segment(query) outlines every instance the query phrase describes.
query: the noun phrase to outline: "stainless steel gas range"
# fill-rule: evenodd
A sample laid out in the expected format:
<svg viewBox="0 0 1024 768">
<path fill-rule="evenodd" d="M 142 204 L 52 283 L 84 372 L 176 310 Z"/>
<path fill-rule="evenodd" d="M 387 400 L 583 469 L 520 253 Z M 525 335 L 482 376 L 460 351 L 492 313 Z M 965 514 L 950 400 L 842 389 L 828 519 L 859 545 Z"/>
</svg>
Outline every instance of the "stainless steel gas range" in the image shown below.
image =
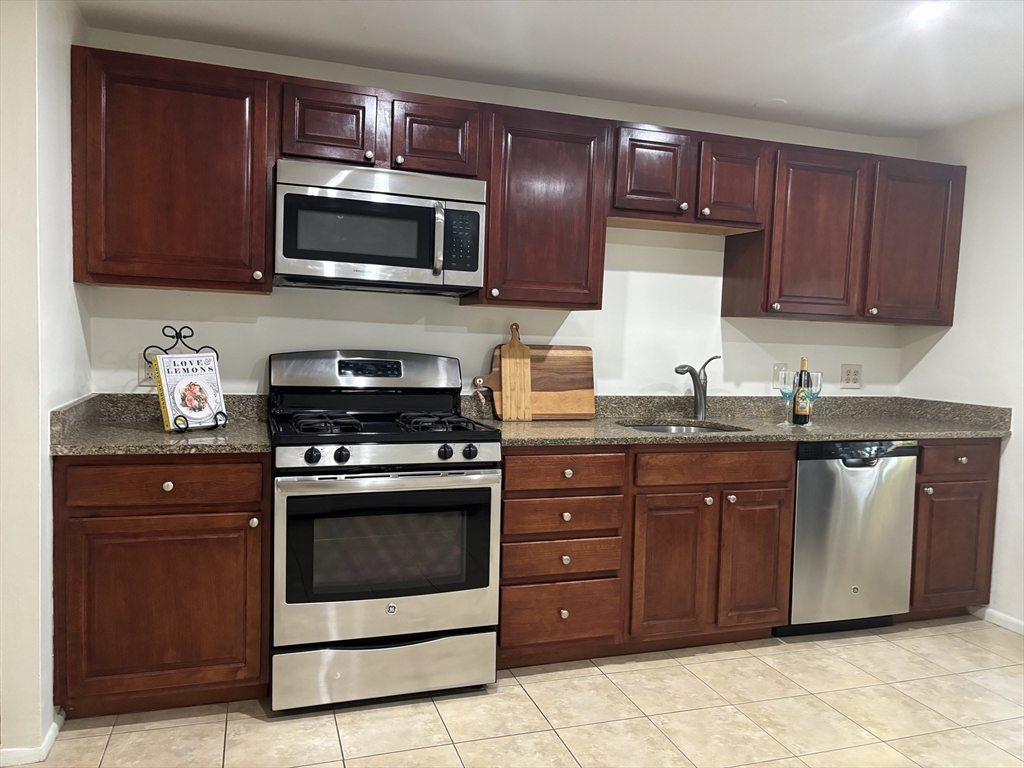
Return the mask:
<svg viewBox="0 0 1024 768">
<path fill-rule="evenodd" d="M 420 354 L 378 351 L 319 351 L 271 355 L 269 412 L 275 475 L 274 523 L 272 705 L 275 710 L 487 683 L 495 680 L 501 480 L 500 431 L 461 416 L 461 377 L 458 359 Z"/>
</svg>

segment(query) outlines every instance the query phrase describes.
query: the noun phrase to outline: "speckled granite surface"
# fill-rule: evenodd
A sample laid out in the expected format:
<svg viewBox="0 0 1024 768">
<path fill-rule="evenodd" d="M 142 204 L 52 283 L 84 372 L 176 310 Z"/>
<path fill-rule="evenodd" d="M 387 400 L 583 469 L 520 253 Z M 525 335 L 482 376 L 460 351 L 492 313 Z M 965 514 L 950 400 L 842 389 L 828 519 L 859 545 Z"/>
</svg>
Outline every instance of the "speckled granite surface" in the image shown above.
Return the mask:
<svg viewBox="0 0 1024 768">
<path fill-rule="evenodd" d="M 472 395 L 463 397 L 463 412 L 502 429 L 502 444 L 508 447 L 575 445 L 648 444 L 898 439 L 1008 438 L 1011 409 L 908 398 L 830 397 L 816 402 L 813 423 L 808 427 L 777 426 L 786 410 L 780 398 L 712 396 L 708 401 L 708 421 L 729 431 L 693 434 L 652 433 L 631 429 L 628 424 L 692 424 L 692 397 L 603 396 L 596 399 L 597 419 L 570 421 L 503 422 L 494 420 L 490 404 Z M 89 396 L 51 413 L 51 455 L 87 455 L 268 452 L 270 448 L 265 395 L 227 395 L 226 404 L 230 422 L 226 429 L 179 434 L 163 432 L 155 394 L 102 394 Z"/>
</svg>

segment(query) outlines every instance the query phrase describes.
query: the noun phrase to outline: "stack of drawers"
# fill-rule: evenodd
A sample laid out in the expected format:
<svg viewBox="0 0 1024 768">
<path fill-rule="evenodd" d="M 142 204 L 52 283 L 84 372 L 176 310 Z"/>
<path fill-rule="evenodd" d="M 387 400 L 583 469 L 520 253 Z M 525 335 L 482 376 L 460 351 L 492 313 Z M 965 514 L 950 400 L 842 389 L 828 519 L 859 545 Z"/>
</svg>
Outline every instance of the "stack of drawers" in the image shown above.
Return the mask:
<svg viewBox="0 0 1024 768">
<path fill-rule="evenodd" d="M 535 455 L 510 455 L 506 457 L 501 564 L 501 607 L 499 645 L 503 649 L 598 640 L 617 643 L 623 637 L 623 610 L 628 579 L 622 578 L 629 561 L 623 539 L 626 464 L 624 452 Z"/>
</svg>

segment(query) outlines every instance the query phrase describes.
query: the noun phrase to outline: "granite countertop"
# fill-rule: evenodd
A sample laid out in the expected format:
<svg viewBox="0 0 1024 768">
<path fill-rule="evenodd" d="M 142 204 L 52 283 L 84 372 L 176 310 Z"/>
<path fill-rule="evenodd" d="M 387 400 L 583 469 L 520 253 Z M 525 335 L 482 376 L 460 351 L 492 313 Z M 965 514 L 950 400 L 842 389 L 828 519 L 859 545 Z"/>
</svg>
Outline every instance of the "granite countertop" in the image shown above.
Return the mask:
<svg viewBox="0 0 1024 768">
<path fill-rule="evenodd" d="M 779 397 L 709 396 L 707 426 L 719 425 L 729 431 L 686 434 L 651 433 L 633 429 L 627 424 L 693 424 L 691 396 L 598 396 L 595 420 L 512 422 L 495 421 L 489 401 L 472 396 L 463 397 L 463 413 L 500 429 L 504 447 L 851 440 L 1009 438 L 1011 409 L 908 398 L 840 397 L 821 398 L 816 405 L 811 427 L 778 426 L 785 409 Z M 202 453 L 263 453 L 271 449 L 266 417 L 267 401 L 264 395 L 226 395 L 226 409 L 231 420 L 225 429 L 192 431 L 184 434 L 163 431 L 155 394 L 94 394 L 51 412 L 51 455 L 191 454 Z"/>
</svg>

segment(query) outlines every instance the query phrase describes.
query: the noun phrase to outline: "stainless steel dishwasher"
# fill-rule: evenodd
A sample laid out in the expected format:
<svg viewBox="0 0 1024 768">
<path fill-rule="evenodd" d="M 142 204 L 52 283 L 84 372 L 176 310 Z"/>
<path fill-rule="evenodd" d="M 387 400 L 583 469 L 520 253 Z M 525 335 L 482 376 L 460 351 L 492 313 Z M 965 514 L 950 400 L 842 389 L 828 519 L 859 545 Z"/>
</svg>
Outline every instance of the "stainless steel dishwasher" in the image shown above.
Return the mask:
<svg viewBox="0 0 1024 768">
<path fill-rule="evenodd" d="M 885 616 L 908 612 L 909 608 L 917 452 L 917 441 L 849 442 L 800 443 L 798 450 L 791 614 L 791 624 L 797 625 Z"/>
</svg>

